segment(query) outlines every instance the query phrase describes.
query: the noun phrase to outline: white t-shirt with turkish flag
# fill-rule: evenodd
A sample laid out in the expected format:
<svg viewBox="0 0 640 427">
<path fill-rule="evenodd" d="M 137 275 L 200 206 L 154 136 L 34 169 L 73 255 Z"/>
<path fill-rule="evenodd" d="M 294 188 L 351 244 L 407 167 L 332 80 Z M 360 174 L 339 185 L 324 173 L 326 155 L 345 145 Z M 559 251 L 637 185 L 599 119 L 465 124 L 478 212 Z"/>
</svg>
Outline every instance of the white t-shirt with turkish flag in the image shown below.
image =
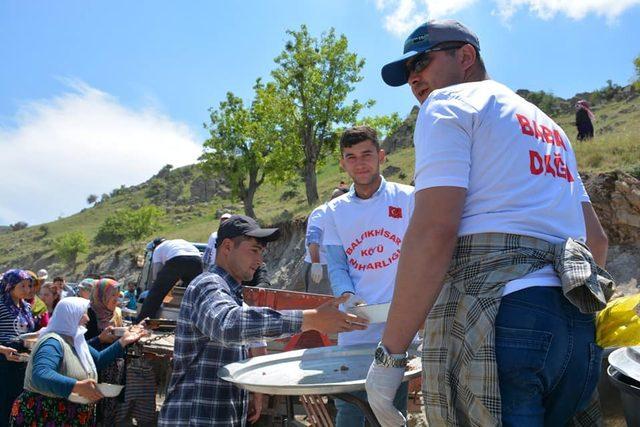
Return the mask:
<svg viewBox="0 0 640 427">
<path fill-rule="evenodd" d="M 477 82 L 460 84 L 434 91 L 422 105 L 418 115 L 414 136 L 416 164 L 415 177 L 416 191 L 432 187 L 450 186 L 467 188 L 467 193 L 459 231 L 460 236 L 488 232 L 510 233 L 531 236 L 557 244 L 569 237 L 585 240 L 586 234 L 581 202 L 590 202 L 578 173 L 575 156 L 568 138 L 562 129 L 542 111 L 503 85 L 491 80 Z M 560 281 L 550 265 L 519 279 L 508 283 L 503 295 L 532 286 L 560 286 Z"/>
<path fill-rule="evenodd" d="M 329 202 L 327 206 L 323 244 L 328 246 L 333 245 L 342 246 L 346 254 L 350 277 L 357 295 L 361 296 L 368 304 L 388 303 L 392 299 L 401 245 L 413 211 L 413 187 L 387 181 L 383 178 L 379 189 L 370 199 L 359 199 L 354 190 Z M 339 334 L 339 345 L 380 342 L 385 323 L 371 325 L 365 330 Z"/>
</svg>

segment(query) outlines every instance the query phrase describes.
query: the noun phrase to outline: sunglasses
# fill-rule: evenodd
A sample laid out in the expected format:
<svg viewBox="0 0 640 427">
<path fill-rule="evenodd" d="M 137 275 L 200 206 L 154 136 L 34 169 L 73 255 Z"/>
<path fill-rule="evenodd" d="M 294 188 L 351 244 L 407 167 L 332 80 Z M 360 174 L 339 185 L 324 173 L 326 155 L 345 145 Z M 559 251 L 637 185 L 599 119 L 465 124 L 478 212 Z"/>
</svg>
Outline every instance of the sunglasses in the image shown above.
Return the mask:
<svg viewBox="0 0 640 427">
<path fill-rule="evenodd" d="M 432 49 L 426 52 L 423 52 L 415 56 L 407 61 L 406 64 L 407 74 L 415 73 L 419 73 L 428 67 L 433 58 L 430 54 L 437 51 L 443 51 L 456 50 L 465 45 L 463 44 L 451 46 L 437 47 Z"/>
</svg>

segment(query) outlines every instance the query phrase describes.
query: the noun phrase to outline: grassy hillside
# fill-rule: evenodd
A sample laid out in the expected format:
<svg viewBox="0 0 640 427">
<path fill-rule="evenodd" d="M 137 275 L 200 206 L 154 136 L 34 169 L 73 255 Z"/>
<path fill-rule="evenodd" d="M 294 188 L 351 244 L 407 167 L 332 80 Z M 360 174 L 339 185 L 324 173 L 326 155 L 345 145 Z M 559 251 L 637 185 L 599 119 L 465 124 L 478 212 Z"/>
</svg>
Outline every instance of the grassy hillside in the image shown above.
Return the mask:
<svg viewBox="0 0 640 427">
<path fill-rule="evenodd" d="M 115 253 L 135 254 L 141 252 L 145 242 L 154 236 L 161 235 L 168 238 L 183 238 L 194 241 L 205 241 L 216 225 L 216 213 L 227 211 L 243 213 L 242 204 L 223 195 L 210 196 L 205 202 L 193 202 L 189 187 L 195 180 L 203 178 L 197 166 L 187 166 L 157 176 L 138 186 L 114 190 L 109 198 L 74 215 L 45 224 L 29 227 L 20 231 L 0 233 L 0 269 L 19 266 L 35 269 L 44 267 L 59 272 L 70 273 L 70 269 L 57 261 L 52 245 L 54 239 L 66 232 L 79 229 L 91 241 L 106 217 L 123 208 L 135 208 L 151 203 L 167 211 L 160 228 L 140 241 L 115 247 L 91 245 L 89 252 L 80 256 L 75 271 L 79 274 L 86 269 L 89 262 L 98 262 Z M 572 139 L 580 169 L 586 172 L 599 172 L 622 168 L 640 176 L 640 97 L 627 97 L 595 105 L 593 109 L 596 116 L 596 138 L 588 142 L 574 142 L 575 132 L 573 112 L 566 107 L 554 117 Z M 260 188 L 255 199 L 255 210 L 258 217 L 265 225 L 307 216 L 311 208 L 306 203 L 304 184 L 301 179 L 298 183 L 278 185 L 267 183 Z M 414 150 L 409 147 L 392 152 L 383 168 L 393 167 L 384 174 L 391 180 L 410 183 L 413 173 Z M 347 176 L 339 169 L 336 157 L 328 161 L 318 170 L 318 186 L 321 199 L 325 200 L 340 180 L 348 181 Z M 570 101 L 562 100 L 567 106 Z"/>
</svg>

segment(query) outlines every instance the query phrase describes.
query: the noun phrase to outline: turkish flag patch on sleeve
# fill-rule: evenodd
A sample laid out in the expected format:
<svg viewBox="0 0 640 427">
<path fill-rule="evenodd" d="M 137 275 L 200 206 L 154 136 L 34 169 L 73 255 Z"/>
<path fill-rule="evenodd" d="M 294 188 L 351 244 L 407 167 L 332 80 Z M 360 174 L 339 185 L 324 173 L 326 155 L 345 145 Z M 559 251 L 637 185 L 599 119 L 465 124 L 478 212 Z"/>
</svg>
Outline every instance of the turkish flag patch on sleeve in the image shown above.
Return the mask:
<svg viewBox="0 0 640 427">
<path fill-rule="evenodd" d="M 402 218 L 402 208 L 393 206 L 389 206 L 388 209 L 388 213 L 389 217 L 394 218 Z"/>
</svg>

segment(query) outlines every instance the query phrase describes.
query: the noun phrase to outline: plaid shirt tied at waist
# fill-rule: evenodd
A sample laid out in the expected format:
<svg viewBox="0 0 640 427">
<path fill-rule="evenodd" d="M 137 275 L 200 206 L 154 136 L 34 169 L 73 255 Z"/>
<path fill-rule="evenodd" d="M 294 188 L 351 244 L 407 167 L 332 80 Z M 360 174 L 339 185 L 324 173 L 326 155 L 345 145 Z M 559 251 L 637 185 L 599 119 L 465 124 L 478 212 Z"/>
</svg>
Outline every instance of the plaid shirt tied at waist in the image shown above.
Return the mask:
<svg viewBox="0 0 640 427">
<path fill-rule="evenodd" d="M 430 426 L 501 426 L 501 404 L 494 342 L 495 324 L 504 286 L 507 282 L 520 278 L 551 263 L 560 278 L 565 297 L 583 313 L 595 312 L 604 308 L 613 291 L 614 281 L 607 272 L 597 266 L 585 243 L 571 239 L 556 245 L 534 237 L 497 233 L 484 233 L 459 237 L 441 293 L 426 320 L 422 358 L 423 374 L 423 391 L 427 418 Z M 597 399 L 576 422 L 579 425 L 588 425 L 600 416 Z"/>
</svg>

